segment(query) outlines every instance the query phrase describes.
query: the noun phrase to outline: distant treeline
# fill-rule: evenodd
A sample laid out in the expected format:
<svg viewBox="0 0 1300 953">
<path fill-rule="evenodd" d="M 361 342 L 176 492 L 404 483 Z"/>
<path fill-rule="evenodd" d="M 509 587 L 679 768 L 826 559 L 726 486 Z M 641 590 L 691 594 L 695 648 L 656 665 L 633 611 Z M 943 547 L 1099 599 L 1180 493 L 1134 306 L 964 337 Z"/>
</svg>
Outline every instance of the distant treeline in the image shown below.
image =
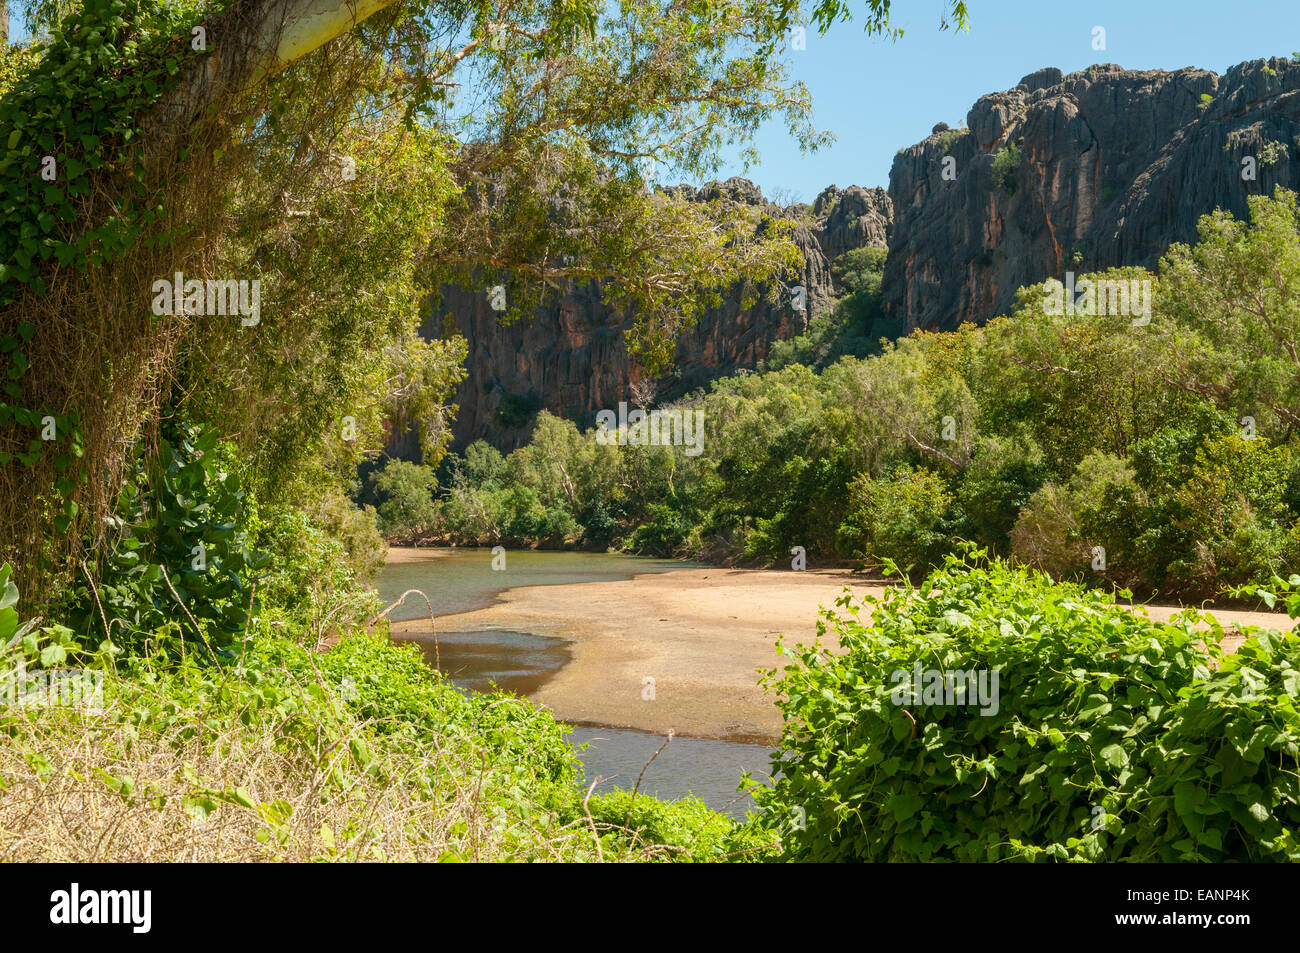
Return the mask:
<svg viewBox="0 0 1300 953">
<path fill-rule="evenodd" d="M 1300 566 L 1300 462 L 1295 431 L 1300 415 L 1300 247 L 1295 194 L 1282 191 L 1252 200 L 1249 225 L 1221 212 L 1203 217 L 1196 246 L 1174 245 L 1154 273 L 1122 268 L 1077 279 L 1064 304 L 1058 285 L 1023 287 L 1013 312 L 986 325 L 880 343 L 873 355 L 840 340 L 870 318 L 878 262 L 857 262 L 852 306 L 776 353 L 778 367 L 725 379 L 680 404 L 705 411 L 704 453 L 690 457 L 682 446 L 606 446 L 568 420 L 541 413 L 531 443 L 505 456 L 481 441 L 445 461 L 441 482 L 426 468 L 395 461 L 373 476 L 369 489 L 388 534 L 472 544 L 608 547 L 646 554 L 780 562 L 801 545 L 813 561 L 893 562 L 923 573 L 966 539 L 1050 573 L 1169 596 L 1200 598 Z M 1141 308 L 1113 308 L 1113 296 L 1086 297 L 1084 281 L 1151 281 Z"/>
</svg>

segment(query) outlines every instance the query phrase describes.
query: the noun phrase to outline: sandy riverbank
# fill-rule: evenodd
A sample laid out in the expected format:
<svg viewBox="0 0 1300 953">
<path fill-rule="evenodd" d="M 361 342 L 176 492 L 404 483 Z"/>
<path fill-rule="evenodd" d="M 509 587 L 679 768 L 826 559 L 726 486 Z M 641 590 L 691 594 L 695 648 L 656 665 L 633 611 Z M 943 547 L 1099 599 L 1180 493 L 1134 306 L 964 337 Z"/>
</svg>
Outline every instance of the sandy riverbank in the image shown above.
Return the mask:
<svg viewBox="0 0 1300 953">
<path fill-rule="evenodd" d="M 788 644 L 814 641 L 819 606 L 832 607 L 848 585 L 857 599 L 883 590 L 847 570 L 790 571 L 714 568 L 687 568 L 617 581 L 523 587 L 505 591 L 496 604 L 480 610 L 438 617 L 438 628 L 444 631 L 511 630 L 571 640 L 573 660 L 532 695 L 563 720 L 707 737 L 769 742 L 780 734 L 781 716 L 757 681 L 756 670 L 778 664 L 774 641 L 783 634 Z M 1220 623 L 1288 627 L 1285 614 L 1215 611 Z M 435 558 L 436 551 L 392 548 L 389 562 Z M 395 632 L 424 633 L 430 629 L 427 621 L 394 622 Z M 1148 607 L 1153 618 L 1166 620 L 1177 608 Z"/>
</svg>

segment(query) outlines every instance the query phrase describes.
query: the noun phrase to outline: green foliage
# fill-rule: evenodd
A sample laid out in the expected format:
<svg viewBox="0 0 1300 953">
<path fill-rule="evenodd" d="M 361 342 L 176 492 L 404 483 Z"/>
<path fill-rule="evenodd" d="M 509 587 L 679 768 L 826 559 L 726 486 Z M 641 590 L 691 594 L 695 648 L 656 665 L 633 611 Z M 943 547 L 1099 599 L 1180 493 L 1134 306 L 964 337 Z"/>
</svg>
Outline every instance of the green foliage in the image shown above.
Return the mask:
<svg viewBox="0 0 1300 953">
<path fill-rule="evenodd" d="M 676 554 L 690 533 L 691 525 L 684 517 L 670 506 L 662 504 L 651 504 L 627 545 L 630 551 L 641 555 L 667 557 Z"/>
<path fill-rule="evenodd" d="M 1018 147 L 1013 143 L 1009 143 L 995 153 L 991 166 L 991 171 L 994 185 L 1009 194 L 1015 193 L 1017 182 L 1016 173 L 1022 161 L 1022 155 Z"/>
<path fill-rule="evenodd" d="M 1260 153 L 1259 164 L 1261 168 L 1268 168 L 1286 159 L 1288 154 L 1288 146 L 1284 143 L 1274 140 L 1269 140 L 1264 145 Z"/>
<path fill-rule="evenodd" d="M 466 469 L 440 506 L 440 526 L 450 537 L 483 542 L 500 538 L 502 526 L 540 526 L 547 507 L 571 515 L 580 545 L 621 545 L 634 551 L 784 561 L 795 544 L 820 560 L 887 559 L 924 571 L 963 538 L 1066 579 L 1187 599 L 1214 599 L 1223 589 L 1300 567 L 1300 463 L 1294 442 L 1300 429 L 1293 301 L 1300 297 L 1300 233 L 1293 195 L 1281 192 L 1274 199 L 1252 198 L 1252 224 L 1206 215 L 1196 248 L 1173 247 L 1156 275 L 1132 267 L 1080 276 L 1100 290 L 1092 312 L 1052 313 L 1041 285 L 1022 289 L 1010 316 L 950 333 L 916 333 L 862 359 L 846 355 L 821 368 L 782 361 L 795 354 L 815 365 L 844 341 L 810 334 L 775 348 L 768 370 L 713 382 L 710 392 L 690 399 L 709 421 L 702 455 L 686 457 L 679 448 L 598 446 L 592 434 L 542 412 L 531 444 L 507 456 L 503 473 L 491 456 Z M 880 255 L 862 248 L 836 260 L 837 281 L 852 293 L 875 293 Z M 1105 550 L 1106 569 L 1093 569 L 1094 546 Z M 537 493 L 510 495 L 517 484 Z"/>
<path fill-rule="evenodd" d="M 80 196 L 88 195 L 92 171 L 106 165 L 133 168 L 140 159 L 140 112 L 172 86 L 191 49 L 185 37 L 200 7 L 194 3 L 158 4 L 143 0 L 85 0 L 51 29 L 38 63 L 18 78 L 0 100 L 0 137 L 6 144 L 0 159 L 7 199 L 0 236 L 0 307 L 13 301 L 21 284 L 42 295 L 46 284 L 33 262 L 55 258 L 62 264 L 99 264 L 122 253 L 157 216 L 142 183 L 133 195 L 133 204 L 75 239 L 65 225 L 76 220 Z M 55 183 L 41 177 L 41 158 L 53 155 L 60 171 Z M 68 98 L 75 95 L 89 95 L 78 110 L 67 109 Z"/>
<path fill-rule="evenodd" d="M 6 563 L 0 566 L 0 643 L 7 643 L 14 636 L 18 629 L 19 619 L 16 606 L 19 599 L 19 591 L 11 578 L 12 570 L 10 564 Z"/>
<path fill-rule="evenodd" d="M 1028 440 L 989 434 L 978 439 L 970 466 L 962 473 L 956 493 L 956 511 L 960 516 L 959 536 L 977 541 L 1003 556 L 1010 552 L 1010 534 L 1021 512 L 1048 476 L 1048 468 L 1039 449 Z"/>
<path fill-rule="evenodd" d="M 93 633 L 127 647 L 168 625 L 177 626 L 183 638 L 220 651 L 240 640 L 247 626 L 252 598 L 250 587 L 254 572 L 265 564 L 265 558 L 252 552 L 246 527 L 245 496 L 229 444 L 221 444 L 214 433 L 177 423 L 160 442 L 156 461 L 141 456 L 123 490 L 108 543 L 98 567 L 99 584 L 92 587 L 84 577 L 63 594 L 68 624 L 83 637 Z"/>
<path fill-rule="evenodd" d="M 588 804 L 592 822 L 609 831 L 600 837 L 605 850 L 617 853 L 653 846 L 664 848 L 664 859 L 679 862 L 707 863 L 728 860 L 766 860 L 773 854 L 771 838 L 756 828 L 736 825 L 726 817 L 711 810 L 699 798 L 687 797 L 669 802 L 624 790 L 593 796 Z M 570 809 L 569 816 L 575 823 L 585 816 Z"/>
<path fill-rule="evenodd" d="M 912 570 L 923 576 L 951 546 L 949 531 L 953 498 L 943 478 L 932 471 L 904 466 L 885 477 L 877 478 L 862 473 L 850 486 L 850 512 L 840 531 L 842 548 L 849 546 L 875 560 L 895 563 L 905 571 Z"/>
<path fill-rule="evenodd" d="M 370 619 L 382 608 L 375 593 L 361 586 L 362 568 L 375 558 L 366 552 L 350 555 L 347 542 L 357 543 L 356 537 L 338 536 L 356 517 L 342 516 L 346 522 L 331 533 L 329 524 L 321 525 L 302 510 L 280 504 L 259 510 L 253 542 L 265 568 L 257 577 L 257 593 L 264 620 L 273 620 L 287 627 L 284 634 L 314 643 L 331 631 L 345 631 Z M 367 528 L 365 545 L 376 544 L 382 561 L 382 544 L 372 520 Z"/>
<path fill-rule="evenodd" d="M 566 507 L 544 501 L 541 493 L 534 486 L 512 486 L 505 491 L 501 503 L 505 515 L 500 530 L 502 540 L 511 543 L 519 543 L 529 540 L 535 540 L 553 545 L 561 545 L 571 536 L 577 533 L 579 528 L 572 515 Z"/>
<path fill-rule="evenodd" d="M 1175 494 L 1174 503 L 1179 516 L 1175 524 L 1196 542 L 1178 554 L 1168 570 L 1176 587 L 1198 592 L 1269 578 L 1288 565 L 1297 565 L 1297 514 L 1284 499 L 1287 483 L 1294 466 L 1294 453 L 1270 445 L 1266 440 L 1233 434 L 1206 441 L 1197 450 L 1189 478 Z"/>
<path fill-rule="evenodd" d="M 254 818 L 258 859 L 290 859 L 312 851 L 316 860 L 385 860 L 397 855 L 435 859 L 712 860 L 761 856 L 770 841 L 763 833 L 739 827 L 693 798 L 667 803 L 621 791 L 584 800 L 574 751 L 565 740 L 567 730 L 548 711 L 505 693 L 463 693 L 427 665 L 415 647 L 394 645 L 383 633 L 351 632 L 324 655 L 284 638 L 281 617 L 261 616 L 236 662 L 166 654 L 158 643 L 126 655 L 108 641 L 92 652 L 80 646 L 66 626 L 17 625 L 17 592 L 6 564 L 0 578 L 0 685 L 16 684 L 17 674 L 76 663 L 103 680 L 95 732 L 87 739 L 83 714 L 48 706 L 0 705 L 5 777 L 37 793 L 26 817 L 38 817 L 50 800 L 38 796 L 63 771 L 92 772 L 119 800 L 102 803 L 120 834 L 146 813 L 176 809 L 205 824 L 186 845 L 186 857 L 215 849 L 204 833 L 240 817 Z M 220 751 L 222 779 L 210 778 L 186 761 L 196 751 Z M 280 769 L 296 766 L 300 776 L 265 770 L 269 754 Z M 294 805 L 313 813 L 308 824 L 296 823 Z M 409 810 L 395 809 L 385 795 L 395 790 Z M 304 791 L 284 789 L 285 780 L 302 782 Z M 82 757 L 89 743 L 96 755 L 88 765 Z"/>
<path fill-rule="evenodd" d="M 433 494 L 437 487 L 437 478 L 433 469 L 401 460 L 390 460 L 384 468 L 371 474 L 370 479 L 380 500 L 377 510 L 380 530 L 391 535 L 411 534 L 426 527 L 433 521 L 435 514 Z"/>
<path fill-rule="evenodd" d="M 1267 435 L 1286 432 L 1300 421 L 1300 367 L 1291 355 L 1300 332 L 1300 316 L 1293 304 L 1300 294 L 1300 214 L 1294 193 L 1279 189 L 1273 197 L 1249 196 L 1250 224 L 1238 221 L 1222 211 L 1201 217 L 1196 246 L 1172 245 L 1161 265 L 1160 307 L 1181 331 L 1171 343 L 1177 361 L 1171 369 L 1212 403 L 1239 419 L 1245 414 L 1256 418 L 1258 431 Z"/>
<path fill-rule="evenodd" d="M 463 478 L 473 485 L 489 489 L 494 489 L 500 486 L 507 476 L 505 459 L 499 450 L 482 440 L 478 440 L 467 447 L 463 458 Z"/>
<path fill-rule="evenodd" d="M 825 613 L 843 651 L 831 655 L 814 646 L 783 650 L 791 664 L 767 677 L 786 719 L 773 787 L 755 789 L 766 827 L 782 838 L 784 860 L 981 861 L 1012 860 L 1248 861 L 1300 859 L 1300 794 L 1295 767 L 1300 754 L 1300 635 L 1257 632 L 1236 655 L 1222 656 L 1214 628 L 1203 649 L 1191 618 L 1160 625 L 1100 594 L 976 557 L 954 558 L 919 587 L 890 590 L 882 599 Z M 946 704 L 936 695 L 911 698 L 914 666 L 923 670 L 998 672 L 996 705 Z"/>
<path fill-rule="evenodd" d="M 326 538 L 337 541 L 341 547 L 341 560 L 359 582 L 369 582 L 375 578 L 384 565 L 387 552 L 387 547 L 377 525 L 377 515 L 371 507 L 358 508 L 339 491 L 324 495 L 311 511 L 312 523 L 320 528 Z"/>
<path fill-rule="evenodd" d="M 1124 566 L 1122 539 L 1132 526 L 1116 526 L 1114 534 L 1098 532 L 1101 522 L 1099 515 L 1106 507 L 1114 507 L 1116 498 L 1135 493 L 1134 473 L 1124 460 L 1102 452 L 1096 452 L 1083 459 L 1066 485 L 1048 482 L 1037 491 L 1022 510 L 1010 535 L 1011 551 L 1023 563 L 1057 577 L 1078 580 L 1091 571 L 1094 546 L 1105 548 L 1107 571 L 1114 573 Z"/>
</svg>

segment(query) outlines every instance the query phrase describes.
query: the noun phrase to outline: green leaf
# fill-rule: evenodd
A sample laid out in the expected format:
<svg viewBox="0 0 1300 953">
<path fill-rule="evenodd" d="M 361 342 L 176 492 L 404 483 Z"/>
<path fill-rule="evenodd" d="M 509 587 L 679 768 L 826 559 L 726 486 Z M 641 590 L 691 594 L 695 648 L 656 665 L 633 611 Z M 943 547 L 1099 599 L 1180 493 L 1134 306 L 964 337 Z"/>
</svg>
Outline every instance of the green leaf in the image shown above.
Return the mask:
<svg viewBox="0 0 1300 953">
<path fill-rule="evenodd" d="M 1129 756 L 1125 749 L 1115 743 L 1102 748 L 1100 752 L 1101 759 L 1108 767 L 1117 772 L 1127 766 L 1129 762 Z"/>
</svg>

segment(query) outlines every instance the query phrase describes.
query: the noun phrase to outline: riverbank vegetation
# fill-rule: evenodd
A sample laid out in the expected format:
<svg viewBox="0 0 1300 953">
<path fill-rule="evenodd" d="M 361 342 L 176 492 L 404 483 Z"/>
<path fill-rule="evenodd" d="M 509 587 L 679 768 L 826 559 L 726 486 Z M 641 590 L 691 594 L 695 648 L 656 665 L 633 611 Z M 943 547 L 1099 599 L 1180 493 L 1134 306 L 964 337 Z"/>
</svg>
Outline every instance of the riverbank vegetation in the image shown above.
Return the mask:
<svg viewBox="0 0 1300 953">
<path fill-rule="evenodd" d="M 774 114 L 811 148 L 826 139 L 811 123 L 808 92 L 788 76 L 784 35 L 813 14 L 823 29 L 848 12 L 837 4 L 549 4 L 369 5 L 359 25 L 350 4 L 317 11 L 306 25 L 278 0 L 79 0 L 23 5 L 31 42 L 0 46 L 0 364 L 0 563 L 4 564 L 0 667 L 8 693 L 0 715 L 0 856 L 29 859 L 710 859 L 763 846 L 733 839 L 733 823 L 696 803 L 662 804 L 642 795 L 589 796 L 575 785 L 576 760 L 549 714 L 504 696 L 463 696 L 409 652 L 386 643 L 369 579 L 384 554 L 379 531 L 422 513 L 392 499 L 404 479 L 396 469 L 380 476 L 386 503 L 372 513 L 349 502 L 360 463 L 378 454 L 392 432 L 416 431 L 425 463 L 438 464 L 466 354 L 463 340 L 428 341 L 416 333 L 429 286 L 465 280 L 502 299 L 501 320 L 514 320 L 559 281 L 601 281 L 607 300 L 641 317 L 629 343 L 650 367 L 662 362 L 680 329 L 736 281 L 766 288 L 796 264 L 788 228 L 733 203 L 690 203 L 649 187 L 645 159 L 699 181 L 717 169 L 723 144 L 743 143 Z M 46 688 L 66 670 L 103 688 L 94 708 L 52 702 Z M 214 290 L 233 287 L 258 306 L 240 314 L 214 300 Z M 868 30 L 887 30 L 888 3 L 870 4 Z"/>
<path fill-rule="evenodd" d="M 1221 626 L 1195 632 L 1196 611 L 1164 624 L 1113 602 L 1110 596 L 967 552 L 953 557 L 916 588 L 893 589 L 864 605 L 844 603 L 824 616 L 842 651 L 829 654 L 818 645 L 787 648 L 788 665 L 767 675 L 785 719 L 782 772 L 771 787 L 755 787 L 762 825 L 782 840 L 782 859 L 804 861 L 1062 861 L 1204 862 L 1300 860 L 1300 634 L 1260 631 L 1230 656 L 1220 650 Z M 1292 615 L 1300 615 L 1299 575 L 1274 582 L 1267 599 L 1285 598 Z"/>
<path fill-rule="evenodd" d="M 733 203 L 689 203 L 648 186 L 647 157 L 697 181 L 717 170 L 720 151 L 777 114 L 811 147 L 824 140 L 779 56 L 792 23 L 842 19 L 844 4 L 476 3 L 437 7 L 385 4 L 361 25 L 326 7 L 335 32 L 281 50 L 275 1 L 82 0 L 30 5 L 34 44 L 0 48 L 0 369 L 0 858 L 30 860 L 756 860 L 774 857 L 1295 857 L 1295 636 L 1258 638 L 1234 658 L 1199 659 L 1187 628 L 1122 621 L 1097 594 L 1008 568 L 946 568 L 913 599 L 901 589 L 877 623 L 837 621 L 849 653 L 839 662 L 806 652 L 782 679 L 790 766 L 759 818 L 740 825 L 693 800 L 667 803 L 633 792 L 593 795 L 551 714 L 510 695 L 463 693 L 387 635 L 373 581 L 388 532 L 469 542 L 592 546 L 772 562 L 803 546 L 811 558 L 903 564 L 919 576 L 968 539 L 1054 574 L 1191 598 L 1262 580 L 1294 563 L 1297 534 L 1295 300 L 1300 273 L 1294 196 L 1253 200 L 1251 226 L 1209 216 L 1195 249 L 1174 248 L 1162 266 L 1149 325 L 1115 315 L 1052 321 L 1031 288 L 1015 313 L 986 327 L 870 345 L 882 263 L 869 252 L 836 262 L 851 300 L 773 355 L 770 369 L 725 380 L 690 401 L 707 411 L 706 452 L 601 445 L 571 422 L 542 413 L 530 444 L 507 457 L 481 443 L 447 456 L 451 394 L 464 375 L 465 341 L 418 334 L 427 289 L 454 280 L 485 290 L 514 321 L 559 283 L 601 281 L 606 301 L 639 315 L 628 345 L 652 371 L 665 362 L 678 332 L 730 287 L 771 288 L 797 265 L 788 227 Z M 975 723 L 918 709 L 906 729 L 865 681 L 934 650 L 963 665 L 1008 666 L 1002 721 Z M 257 315 L 216 310 L 182 278 L 258 287 Z M 359 466 L 413 427 L 424 464 L 390 463 L 362 482 Z M 1005 776 L 1072 796 L 1011 817 Z M 1085 799 L 1102 807 L 1114 844 L 1077 832 Z M 151 308 L 159 276 L 177 276 L 180 307 Z M 870 0 L 867 27 L 887 33 L 889 3 Z M 1039 679 L 1033 651 L 1060 669 Z M 977 817 L 1003 828 L 968 837 Z M 1054 623 L 1030 639 L 1029 619 Z"/>
<path fill-rule="evenodd" d="M 1022 289 L 1011 315 L 951 333 L 914 333 L 867 357 L 844 357 L 822 368 L 796 363 L 721 380 L 685 403 L 705 411 L 704 452 L 690 457 L 681 446 L 604 446 L 569 420 L 540 413 L 530 444 L 505 456 L 481 441 L 445 462 L 435 510 L 423 529 L 429 538 L 472 544 L 614 546 L 631 552 L 771 563 L 787 561 L 797 545 L 814 561 L 850 561 L 876 567 L 890 559 L 919 577 L 967 540 L 1060 578 L 1190 601 L 1221 597 L 1226 589 L 1300 568 L 1300 368 L 1294 356 L 1299 326 L 1292 305 L 1300 294 L 1300 239 L 1295 195 L 1281 190 L 1275 197 L 1252 197 L 1250 224 L 1219 213 L 1202 219 L 1196 245 L 1171 247 L 1155 274 L 1130 268 L 1083 276 L 1094 281 L 1151 282 L 1150 314 L 1137 312 L 1138 293 L 1124 312 L 1051 314 L 1041 285 Z"/>
<path fill-rule="evenodd" d="M 4 567 L 0 635 L 8 646 L 1 661 L 7 693 L 0 719 L 0 857 L 11 860 L 70 861 L 699 861 L 763 856 L 768 839 L 759 831 L 739 832 L 732 821 L 691 798 L 669 803 L 628 792 L 592 794 L 579 786 L 576 756 L 550 713 L 508 694 L 460 693 L 412 648 L 393 645 L 382 632 L 349 631 L 331 651 L 317 654 L 300 642 L 316 635 L 310 625 L 292 625 L 274 610 L 254 619 L 234 658 L 223 660 L 202 653 L 202 642 L 184 647 L 187 623 L 204 635 L 220 631 L 220 621 L 207 617 L 163 624 L 149 633 L 148 645 L 128 649 L 105 640 L 90 650 L 64 626 L 16 625 L 12 604 L 18 597 Z M 73 671 L 94 688 L 94 698 L 63 696 L 52 705 L 44 690 L 48 673 Z"/>
</svg>

